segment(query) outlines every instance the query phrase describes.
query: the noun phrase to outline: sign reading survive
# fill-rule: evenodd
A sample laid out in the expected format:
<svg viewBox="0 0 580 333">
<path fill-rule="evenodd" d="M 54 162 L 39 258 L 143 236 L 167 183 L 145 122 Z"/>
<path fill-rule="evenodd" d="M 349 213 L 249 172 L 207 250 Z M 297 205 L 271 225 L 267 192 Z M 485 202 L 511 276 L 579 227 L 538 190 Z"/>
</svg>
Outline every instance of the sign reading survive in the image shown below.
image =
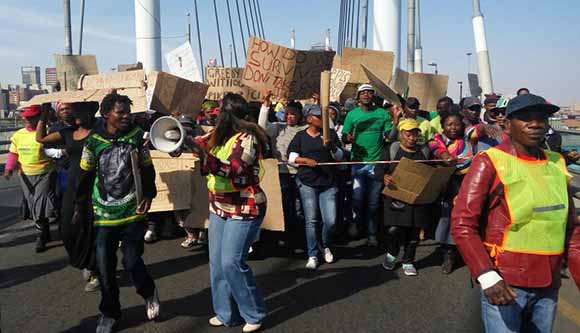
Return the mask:
<svg viewBox="0 0 580 333">
<path fill-rule="evenodd" d="M 250 37 L 246 64 L 243 74 L 242 83 L 259 91 L 271 90 L 276 97 L 292 99 L 304 99 L 312 97 L 312 94 L 320 91 L 320 72 L 331 69 L 335 51 L 311 51 L 295 50 L 271 43 L 256 37 Z"/>
<path fill-rule="evenodd" d="M 221 100 L 226 93 L 236 93 L 242 95 L 247 101 L 260 101 L 261 97 L 259 92 L 246 86 L 242 82 L 243 68 L 206 67 L 206 82 L 209 86 L 206 98 L 212 100 Z"/>
</svg>

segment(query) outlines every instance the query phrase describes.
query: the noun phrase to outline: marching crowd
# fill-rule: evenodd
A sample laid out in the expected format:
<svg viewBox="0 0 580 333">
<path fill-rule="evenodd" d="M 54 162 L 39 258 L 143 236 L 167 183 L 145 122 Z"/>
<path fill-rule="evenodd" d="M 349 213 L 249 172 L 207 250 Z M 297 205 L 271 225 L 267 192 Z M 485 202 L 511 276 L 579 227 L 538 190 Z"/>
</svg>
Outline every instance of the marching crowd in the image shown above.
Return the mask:
<svg viewBox="0 0 580 333">
<path fill-rule="evenodd" d="M 549 127 L 548 117 L 559 108 L 524 88 L 513 98 L 488 94 L 483 103 L 476 97 L 466 97 L 456 104 L 449 96 L 439 99 L 436 112 L 423 111 L 419 99 L 411 97 L 402 103 L 381 99 L 370 84 L 361 84 L 354 98 L 329 104 L 330 136 L 323 136 L 323 113 L 316 94 L 310 104 L 286 100 L 274 102 L 271 92 L 264 92 L 262 105 L 253 105 L 237 94 L 226 94 L 222 101 L 206 101 L 197 119 L 173 114 L 191 133 L 182 153 L 194 153 L 203 161 L 201 172 L 207 178 L 210 218 L 208 231 L 189 227 L 184 221 L 185 211 L 174 214 L 188 235 L 180 246 L 208 245 L 214 316 L 208 321 L 211 326 L 232 326 L 245 322 L 244 332 L 258 331 L 268 311 L 246 260 L 253 244 L 260 239 L 260 229 L 267 207 L 267 198 L 260 185 L 264 170 L 259 160 L 273 158 L 278 159 L 285 230 L 277 242 L 296 254 L 305 253 L 307 270 L 334 262 L 333 240 L 365 238 L 368 247 L 384 247 L 383 269 L 395 270 L 400 259 L 405 276 L 418 275 L 414 262 L 417 246 L 421 240 L 434 239 L 440 244 L 442 274 L 450 274 L 463 258 L 482 291 L 482 317 L 488 332 L 516 332 L 532 326 L 542 332 L 550 332 L 554 320 L 561 271 L 565 261 L 578 286 L 580 282 L 580 232 L 573 202 L 568 192 L 566 164 L 580 160 L 576 151 L 562 151 L 560 135 Z M 155 174 L 146 133 L 157 114 L 133 115 L 129 98 L 112 91 L 101 103 L 61 103 L 30 106 L 22 112 L 26 126 L 13 135 L 4 175 L 8 178 L 19 168 L 26 217 L 35 221 L 38 231 L 35 251 L 42 252 L 51 238 L 49 224 L 56 221 L 72 266 L 85 270 L 88 291 L 101 290 L 100 317 L 96 332 L 111 332 L 122 314 L 115 274 L 119 246 L 123 254 L 123 266 L 130 273 L 138 294 L 145 300 L 147 317 L 153 321 L 161 312 L 157 289 L 143 261 L 144 241 L 155 239 L 155 223 L 147 223 L 147 213 L 156 194 Z M 383 189 L 398 187 L 394 174 L 402 158 L 455 168 L 440 198 L 430 204 L 410 204 L 383 194 Z M 205 134 L 198 125 L 213 126 Z"/>
</svg>

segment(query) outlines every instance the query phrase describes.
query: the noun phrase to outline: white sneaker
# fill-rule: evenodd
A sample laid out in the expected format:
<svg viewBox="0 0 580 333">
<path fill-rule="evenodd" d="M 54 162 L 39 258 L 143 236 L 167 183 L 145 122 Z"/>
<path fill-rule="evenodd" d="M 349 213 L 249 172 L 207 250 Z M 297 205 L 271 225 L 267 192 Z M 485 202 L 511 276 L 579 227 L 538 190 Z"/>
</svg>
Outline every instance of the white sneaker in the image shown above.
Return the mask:
<svg viewBox="0 0 580 333">
<path fill-rule="evenodd" d="M 318 265 L 318 258 L 316 257 L 309 257 L 308 262 L 307 260 L 306 268 L 309 269 L 313 270 L 317 269 Z"/>
<path fill-rule="evenodd" d="M 256 324 L 252 324 L 246 323 L 243 328 L 243 332 L 253 332 L 258 331 L 261 327 L 261 323 Z"/>
<path fill-rule="evenodd" d="M 152 230 L 147 230 L 144 237 L 145 242 L 149 243 L 153 242 L 157 240 L 157 236 L 156 236 L 155 232 L 151 231 Z"/>
<path fill-rule="evenodd" d="M 216 317 L 218 316 L 215 316 L 209 319 L 209 325 L 213 327 L 217 327 L 224 326 L 224 324 Z"/>
<path fill-rule="evenodd" d="M 331 248 L 325 248 L 324 251 L 324 259 L 326 263 L 332 263 L 334 260 L 333 254 L 332 253 L 330 249 Z"/>
<path fill-rule="evenodd" d="M 159 316 L 160 312 L 160 306 L 158 294 L 157 289 L 154 290 L 154 295 L 146 299 L 146 302 L 147 316 L 149 320 L 153 320 L 157 318 Z"/>
</svg>

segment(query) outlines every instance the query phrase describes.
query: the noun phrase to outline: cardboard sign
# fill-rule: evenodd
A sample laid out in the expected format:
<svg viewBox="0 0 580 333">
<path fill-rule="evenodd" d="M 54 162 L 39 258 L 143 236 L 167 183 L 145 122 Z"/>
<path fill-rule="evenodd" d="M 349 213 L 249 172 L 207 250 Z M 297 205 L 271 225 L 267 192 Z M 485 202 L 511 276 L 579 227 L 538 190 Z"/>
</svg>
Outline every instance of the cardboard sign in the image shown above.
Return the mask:
<svg viewBox="0 0 580 333">
<path fill-rule="evenodd" d="M 382 80 L 389 83 L 393 72 L 394 54 L 391 52 L 378 51 L 368 49 L 344 48 L 341 57 L 337 56 L 335 57 L 333 67 L 343 69 L 351 72 L 349 83 L 361 84 L 362 83 L 368 83 L 369 79 L 360 65 L 364 65 Z"/>
<path fill-rule="evenodd" d="M 155 182 L 157 189 L 157 195 L 152 202 L 150 212 L 172 211 L 179 210 L 190 210 L 191 193 L 193 186 L 193 169 L 198 160 L 190 154 L 185 154 L 177 158 L 170 157 L 168 154 L 157 151 L 151 151 L 151 156 L 156 172 L 156 177 Z"/>
<path fill-rule="evenodd" d="M 332 68 L 331 74 L 330 93 L 330 101 L 340 101 L 340 97 L 350 78 L 351 74 L 349 71 L 337 68 Z"/>
<path fill-rule="evenodd" d="M 468 79 L 469 87 L 471 95 L 469 96 L 481 96 L 482 92 L 482 88 L 480 86 L 478 78 L 478 75 L 474 73 L 468 73 Z"/>
<path fill-rule="evenodd" d="M 57 77 L 63 91 L 78 90 L 78 81 L 81 76 L 86 74 L 91 75 L 98 74 L 98 70 L 95 55 L 55 55 L 55 59 L 57 70 Z"/>
<path fill-rule="evenodd" d="M 194 82 L 180 78 L 164 72 L 157 72 L 156 80 L 149 80 L 148 85 L 152 83 L 154 87 L 153 93 L 150 102 L 149 109 L 168 114 L 172 112 L 177 112 L 189 115 L 195 118 L 200 110 L 209 86 L 199 82 Z"/>
<path fill-rule="evenodd" d="M 186 42 L 170 52 L 166 53 L 165 57 L 169 68 L 170 73 L 178 77 L 194 82 L 201 82 L 202 80 L 201 74 L 198 68 L 197 62 L 193 54 L 192 48 L 190 42 Z"/>
<path fill-rule="evenodd" d="M 261 101 L 261 93 L 249 87 L 245 86 L 242 82 L 242 78 L 244 69 L 242 68 L 206 67 L 206 83 L 209 87 L 206 98 L 210 100 L 221 100 L 226 93 L 236 93 L 241 95 L 248 101 Z"/>
<path fill-rule="evenodd" d="M 440 75 L 421 73 L 411 73 L 409 76 L 409 85 L 408 96 L 418 98 L 421 104 L 421 109 L 427 111 L 436 111 L 436 107 L 438 99 L 445 96 L 447 92 L 448 83 L 449 77 L 445 75 Z"/>
<path fill-rule="evenodd" d="M 303 99 L 310 98 L 312 94 L 319 91 L 320 85 L 320 72 L 331 69 L 335 51 L 306 51 L 290 49 L 255 37 L 250 37 L 246 64 L 243 74 L 243 84 L 259 91 L 271 90 L 275 97 L 294 99 Z"/>
<path fill-rule="evenodd" d="M 376 89 L 377 94 L 381 96 L 388 101 L 396 105 L 401 106 L 404 101 L 404 99 L 399 95 L 369 69 L 365 65 L 361 65 L 364 71 L 372 85 Z"/>
<path fill-rule="evenodd" d="M 419 163 L 409 159 L 403 158 L 392 175 L 394 179 L 396 186 L 392 187 L 385 187 L 383 194 L 409 204 L 428 204 L 434 202 L 446 187 L 449 180 L 455 169 L 454 167 L 433 167 L 423 163 Z"/>
<path fill-rule="evenodd" d="M 265 217 L 261 227 L 263 229 L 275 231 L 284 231 L 284 218 L 282 204 L 281 190 L 278 173 L 278 161 L 275 159 L 266 159 L 261 161 L 262 166 L 265 170 L 265 174 L 260 184 L 266 195 L 267 199 L 267 208 Z M 199 163 L 197 163 L 193 172 L 194 174 L 191 207 L 191 211 L 185 222 L 186 227 L 195 228 L 206 228 L 209 224 L 209 207 L 207 186 L 205 177 L 201 176 L 199 169 Z"/>
<path fill-rule="evenodd" d="M 402 96 L 407 96 L 408 90 L 409 73 L 399 68 L 395 69 L 395 73 L 392 77 L 390 83 L 390 87 Z"/>
</svg>

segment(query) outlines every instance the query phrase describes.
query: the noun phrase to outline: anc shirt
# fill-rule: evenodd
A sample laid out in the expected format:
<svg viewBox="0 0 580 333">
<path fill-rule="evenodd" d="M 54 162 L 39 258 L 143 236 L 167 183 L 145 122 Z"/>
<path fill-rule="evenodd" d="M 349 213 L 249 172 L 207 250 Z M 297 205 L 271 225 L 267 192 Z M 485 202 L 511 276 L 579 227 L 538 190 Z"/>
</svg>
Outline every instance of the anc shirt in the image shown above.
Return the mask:
<svg viewBox="0 0 580 333">
<path fill-rule="evenodd" d="M 18 161 L 21 165 L 22 171 L 25 175 L 31 176 L 45 174 L 53 170 L 54 170 L 54 164 L 51 158 L 47 157 L 44 153 L 43 144 L 38 143 L 36 140 L 36 131 L 23 128 L 14 133 L 11 139 L 11 143 L 8 151 L 18 155 Z"/>
<path fill-rule="evenodd" d="M 148 148 L 143 146 L 144 142 L 143 137 L 144 132 L 138 127 L 133 127 L 128 133 L 115 138 L 110 138 L 102 131 L 96 131 L 87 138 L 83 151 L 80 163 L 81 170 L 96 172 L 96 176 L 93 187 L 92 199 L 95 218 L 94 222 L 95 226 L 117 226 L 144 219 L 145 215 L 136 215 L 137 204 L 137 191 L 132 170 L 131 153 L 137 151 L 140 168 L 151 166 L 152 162 Z"/>
<path fill-rule="evenodd" d="M 363 111 L 361 107 L 357 107 L 348 113 L 345 120 L 342 131 L 343 135 L 350 133 L 354 134 L 354 141 L 352 145 L 351 156 L 351 161 L 375 161 L 379 159 L 383 147 L 385 143 L 384 137 L 384 133 L 390 131 L 392 127 L 392 118 L 388 111 L 382 108 L 377 108 L 373 110 Z"/>
</svg>

